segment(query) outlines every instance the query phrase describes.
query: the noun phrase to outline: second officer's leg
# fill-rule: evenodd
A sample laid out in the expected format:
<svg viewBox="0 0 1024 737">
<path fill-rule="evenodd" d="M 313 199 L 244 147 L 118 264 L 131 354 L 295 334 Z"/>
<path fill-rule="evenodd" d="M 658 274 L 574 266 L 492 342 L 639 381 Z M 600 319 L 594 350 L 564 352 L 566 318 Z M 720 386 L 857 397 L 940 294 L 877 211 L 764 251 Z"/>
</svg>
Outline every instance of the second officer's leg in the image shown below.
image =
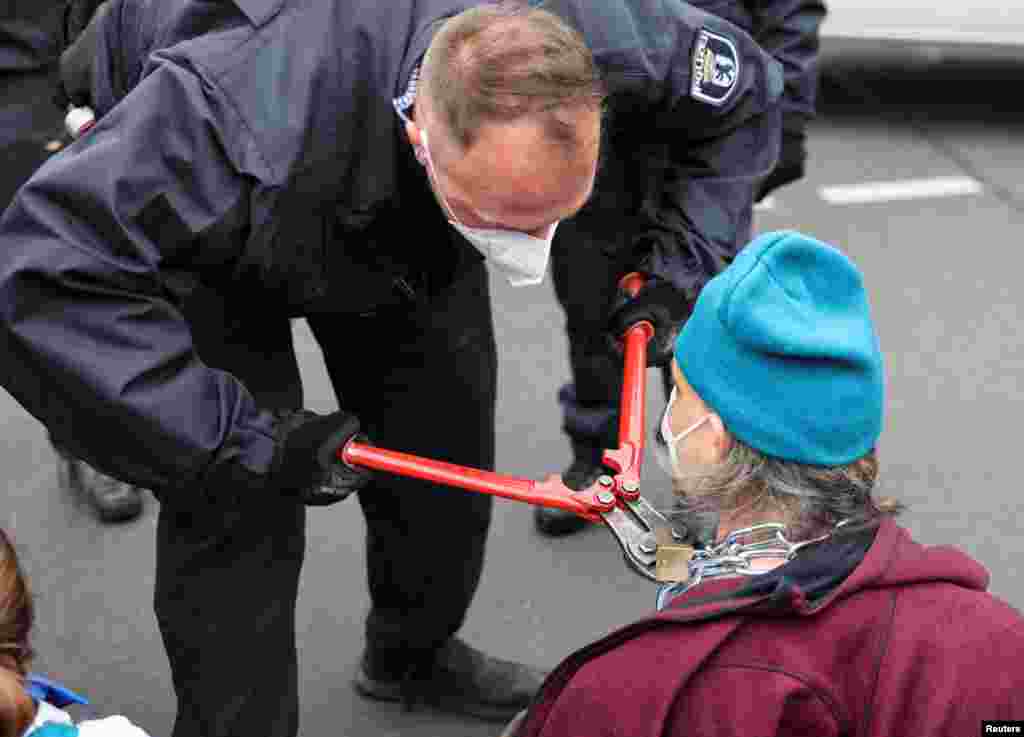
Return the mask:
<svg viewBox="0 0 1024 737">
<path fill-rule="evenodd" d="M 492 504 L 491 497 L 380 473 L 358 496 L 367 520 L 368 579 L 372 605 L 366 624 L 367 646 L 355 686 L 366 697 L 388 700 L 426 701 L 440 708 L 505 722 L 526 706 L 541 682 L 541 672 L 487 656 L 454 637 L 464 619 L 481 575 Z M 413 319 L 406 315 L 348 320 L 310 320 L 343 408 L 356 413 L 372 442 L 384 447 L 478 468 L 493 469 L 496 354 L 485 268 L 480 263 L 453 285 L 429 309 Z"/>
<path fill-rule="evenodd" d="M 181 498 L 162 498 L 157 531 L 155 610 L 170 664 L 178 708 L 173 737 L 222 737 L 257 734 L 274 737 L 294 737 L 298 731 L 298 692 L 294 618 L 298 583 L 305 547 L 305 507 L 277 496 L 242 498 L 236 489 L 183 489 Z M 204 292 L 189 302 L 194 342 L 205 363 L 229 371 L 242 380 L 262 407 L 301 407 L 301 386 L 287 317 L 265 316 L 240 322 L 225 314 L 218 296 Z"/>
<path fill-rule="evenodd" d="M 44 145 L 48 140 L 59 138 L 61 115 L 46 99 L 50 94 L 52 83 L 47 74 L 40 69 L 46 62 L 44 43 L 46 38 L 41 19 L 34 23 L 28 6 L 33 5 L 33 11 L 41 11 L 38 3 L 26 3 L 22 15 L 12 14 L 9 19 L 20 18 L 18 22 L 0 21 L 0 74 L 4 75 L 6 86 L 0 96 L 5 105 L 15 104 L 0 136 L 0 161 L 4 162 L 4 170 L 0 177 L 0 212 L 6 209 L 16 192 L 52 153 Z M 142 489 L 105 475 L 83 461 L 74 457 L 51 436 L 50 440 L 56 455 L 59 484 L 62 490 L 88 505 L 101 522 L 121 522 L 138 518 L 144 506 Z"/>
<path fill-rule="evenodd" d="M 565 314 L 572 382 L 561 387 L 558 397 L 562 407 L 563 429 L 570 441 L 573 457 L 562 478 L 568 487 L 580 490 L 594 483 L 602 472 L 601 457 L 604 449 L 616 446 L 622 376 L 621 362 L 609 347 L 604 326 L 617 288 L 617 281 L 624 268 L 621 228 L 601 217 L 602 211 L 591 210 L 561 224 L 552 247 L 551 262 L 556 296 Z M 537 506 L 534 511 L 535 524 L 541 533 L 554 536 L 569 534 L 586 527 L 586 521 L 568 511 Z"/>
<path fill-rule="evenodd" d="M 616 447 L 622 380 L 622 359 L 611 347 L 605 329 L 621 276 L 635 268 L 642 255 L 634 242 L 644 226 L 646 209 L 660 186 L 664 144 L 646 141 L 647 131 L 637 132 L 611 114 L 606 121 L 602 163 L 593 197 L 577 215 L 561 224 L 552 245 L 551 260 L 555 294 L 565 314 L 572 381 L 558 392 L 563 416 L 563 429 L 570 441 L 574 459 L 562 476 L 565 484 L 579 491 L 595 482 L 602 472 L 601 459 L 604 448 Z M 534 511 L 537 529 L 545 535 L 564 535 L 582 529 L 587 522 L 567 511 L 538 507 Z"/>
</svg>

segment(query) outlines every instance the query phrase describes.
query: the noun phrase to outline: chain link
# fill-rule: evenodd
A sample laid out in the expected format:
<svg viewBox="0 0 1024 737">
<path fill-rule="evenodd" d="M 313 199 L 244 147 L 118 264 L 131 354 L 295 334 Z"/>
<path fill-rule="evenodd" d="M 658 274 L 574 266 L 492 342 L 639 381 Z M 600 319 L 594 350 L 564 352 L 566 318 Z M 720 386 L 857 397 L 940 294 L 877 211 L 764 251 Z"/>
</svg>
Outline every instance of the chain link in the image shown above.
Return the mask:
<svg viewBox="0 0 1024 737">
<path fill-rule="evenodd" d="M 725 575 L 741 575 L 752 576 L 765 572 L 752 569 L 751 561 L 759 559 L 781 558 L 788 562 L 804 547 L 824 541 L 831 537 L 831 532 L 812 539 L 793 543 L 784 536 L 785 525 L 778 523 L 763 523 L 731 532 L 723 541 L 705 549 L 695 551 L 689 565 L 690 577 L 687 588 L 697 585 L 702 579 Z M 835 526 L 840 527 L 848 521 L 843 520 Z"/>
</svg>

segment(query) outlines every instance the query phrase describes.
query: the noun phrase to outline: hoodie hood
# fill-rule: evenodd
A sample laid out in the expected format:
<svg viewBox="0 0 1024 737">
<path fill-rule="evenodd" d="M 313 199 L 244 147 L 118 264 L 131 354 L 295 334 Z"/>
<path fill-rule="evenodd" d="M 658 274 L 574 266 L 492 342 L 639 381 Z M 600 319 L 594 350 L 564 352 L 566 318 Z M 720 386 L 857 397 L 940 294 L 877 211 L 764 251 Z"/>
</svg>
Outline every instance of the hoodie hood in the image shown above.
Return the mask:
<svg viewBox="0 0 1024 737">
<path fill-rule="evenodd" d="M 927 546 L 912 540 L 907 530 L 899 526 L 891 518 L 885 518 L 880 527 L 875 543 L 867 553 L 859 570 L 841 587 L 841 591 L 853 592 L 865 588 L 876 588 L 926 582 L 944 582 L 979 591 L 987 590 L 990 580 L 990 575 L 985 567 L 952 545 Z"/>
<path fill-rule="evenodd" d="M 817 603 L 797 609 L 803 614 L 823 609 L 836 601 L 865 590 L 929 583 L 945 583 L 976 591 L 986 591 L 991 580 L 987 569 L 965 553 L 950 545 L 928 546 L 914 541 L 907 530 L 899 526 L 890 518 L 883 518 L 872 543 L 865 553 L 860 563 L 832 592 L 827 594 Z"/>
</svg>

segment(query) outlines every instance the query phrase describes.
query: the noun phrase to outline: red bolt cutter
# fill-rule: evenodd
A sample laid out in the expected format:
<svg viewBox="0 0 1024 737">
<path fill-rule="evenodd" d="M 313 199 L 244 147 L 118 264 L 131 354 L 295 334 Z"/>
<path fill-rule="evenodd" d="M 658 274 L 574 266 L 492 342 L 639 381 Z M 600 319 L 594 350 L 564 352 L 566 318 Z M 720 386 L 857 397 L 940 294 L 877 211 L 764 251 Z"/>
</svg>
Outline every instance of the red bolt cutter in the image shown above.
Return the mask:
<svg viewBox="0 0 1024 737">
<path fill-rule="evenodd" d="M 564 509 L 593 522 L 604 522 L 616 538 L 630 567 L 643 576 L 656 581 L 656 556 L 659 544 L 683 539 L 681 533 L 640 495 L 640 473 L 645 431 L 645 383 L 647 364 L 647 344 L 654 334 L 654 327 L 643 320 L 629 328 L 622 337 L 624 348 L 624 372 L 619 429 L 619 448 L 604 450 L 602 463 L 617 472 L 613 475 L 604 475 L 588 488 L 577 492 L 567 487 L 556 473 L 540 482 L 438 461 L 351 441 L 338 451 L 338 457 L 349 466 L 359 466 L 537 505 Z M 633 273 L 623 278 L 621 286 L 634 296 L 643 285 L 643 275 Z"/>
</svg>

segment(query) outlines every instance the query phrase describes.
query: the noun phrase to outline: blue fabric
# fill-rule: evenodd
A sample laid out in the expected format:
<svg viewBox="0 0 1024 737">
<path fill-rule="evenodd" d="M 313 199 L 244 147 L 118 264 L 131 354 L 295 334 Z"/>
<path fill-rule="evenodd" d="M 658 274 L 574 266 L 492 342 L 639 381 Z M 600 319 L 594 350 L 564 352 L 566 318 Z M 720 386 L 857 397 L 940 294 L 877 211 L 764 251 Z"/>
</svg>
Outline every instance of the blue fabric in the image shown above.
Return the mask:
<svg viewBox="0 0 1024 737">
<path fill-rule="evenodd" d="M 671 582 L 660 585 L 657 591 L 656 596 L 655 605 L 656 611 L 662 611 L 674 598 L 687 590 L 687 582 Z"/>
<path fill-rule="evenodd" d="M 58 708 L 63 708 L 72 704 L 86 705 L 90 702 L 86 698 L 73 692 L 55 681 L 39 674 L 29 674 L 26 679 L 26 690 L 32 698 L 38 701 L 44 701 Z"/>
<path fill-rule="evenodd" d="M 883 429 L 884 373 L 881 354 L 860 272 L 838 249 L 793 231 L 781 231 L 760 236 L 743 249 L 731 265 L 706 285 L 676 343 L 675 357 L 684 376 L 704 402 L 721 416 L 731 434 L 769 456 L 811 465 L 834 466 L 849 463 L 871 451 Z"/>
<path fill-rule="evenodd" d="M 24 737 L 77 737 L 79 733 L 77 726 L 71 724 L 67 724 L 52 722 L 48 722 L 40 727 L 27 733 Z"/>
</svg>

